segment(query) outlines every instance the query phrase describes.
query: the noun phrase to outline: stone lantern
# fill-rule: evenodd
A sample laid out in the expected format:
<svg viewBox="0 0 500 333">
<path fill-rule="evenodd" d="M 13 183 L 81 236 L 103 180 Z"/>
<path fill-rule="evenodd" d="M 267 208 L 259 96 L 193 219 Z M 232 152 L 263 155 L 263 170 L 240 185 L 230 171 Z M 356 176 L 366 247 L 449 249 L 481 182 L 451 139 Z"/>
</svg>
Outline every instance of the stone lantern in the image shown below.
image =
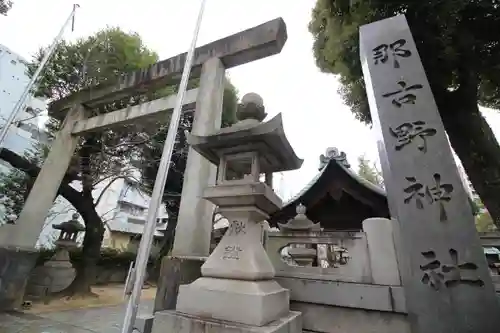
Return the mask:
<svg viewBox="0 0 500 333">
<path fill-rule="evenodd" d="M 77 247 L 77 235 L 85 230 L 84 226 L 78 221 L 79 215 L 80 214 L 74 213 L 71 219 L 58 225 L 53 225 L 53 228 L 60 231 L 59 239 L 55 243 L 57 247 L 56 252 L 52 258 L 43 265 L 47 269 L 47 273 L 51 278 L 51 283 L 50 292 L 57 292 L 63 290 L 72 283 L 76 273 L 70 261 L 69 250 Z"/>
<path fill-rule="evenodd" d="M 280 230 L 286 233 L 303 233 L 318 232 L 321 230 L 319 223 L 314 224 L 314 223 L 306 217 L 306 208 L 302 203 L 296 206 L 296 216 L 285 224 L 278 224 Z M 288 253 L 293 260 L 300 266 L 312 266 L 314 260 L 317 256 L 317 250 L 313 248 L 312 244 L 291 244 L 288 249 Z"/>
<path fill-rule="evenodd" d="M 69 250 L 77 247 L 77 235 L 85 230 L 84 226 L 78 221 L 79 215 L 80 214 L 74 213 L 71 219 L 60 224 L 51 226 L 56 230 L 60 230 L 60 234 L 58 239 L 55 243 L 57 248 L 56 252 L 52 258 L 43 265 L 47 268 L 50 268 L 47 273 L 52 277 L 52 284 L 51 291 L 56 292 L 62 290 L 71 283 L 75 275 L 74 269 L 70 261 Z"/>
<path fill-rule="evenodd" d="M 209 318 L 265 328 L 268 333 L 282 328 L 281 324 L 290 326 L 284 331 L 300 332 L 302 329 L 299 318 L 300 314 L 289 311 L 289 291 L 283 288 L 274 280 L 275 270 L 262 244 L 262 224 L 270 214 L 281 207 L 282 201 L 272 189 L 272 174 L 276 172 L 299 169 L 303 161 L 296 156 L 284 133 L 281 114 L 276 116 L 268 122 L 262 123 L 266 115 L 262 99 L 259 95 L 252 93 L 244 96 L 237 112 L 238 122 L 230 127 L 221 129 L 212 135 L 206 136 L 188 135 L 188 141 L 192 148 L 219 167 L 216 185 L 206 188 L 203 198 L 218 206 L 218 212 L 229 220 L 230 224 L 227 232 L 201 268 L 202 277 L 189 285 L 180 285 L 176 310 L 179 312 L 200 318 Z M 280 326 L 265 326 L 276 320 L 280 320 Z M 253 328 L 242 325 L 241 330 L 254 332 Z"/>
<path fill-rule="evenodd" d="M 66 249 L 73 248 L 77 246 L 76 240 L 79 233 L 85 231 L 84 227 L 78 220 L 80 214 L 74 213 L 71 220 L 62 223 L 57 225 L 52 225 L 53 229 L 60 230 L 60 234 L 58 239 L 55 243 L 57 247 Z"/>
<path fill-rule="evenodd" d="M 32 296 L 43 297 L 49 294 L 59 292 L 67 288 L 72 282 L 76 276 L 76 272 L 70 261 L 69 250 L 73 248 L 77 247 L 77 237 L 79 233 L 85 230 L 84 226 L 78 222 L 79 215 L 75 213 L 70 220 L 57 225 L 52 226 L 55 230 L 60 230 L 59 239 L 55 242 L 56 246 L 56 253 L 42 266 L 35 268 L 32 273 L 28 285 L 28 291 Z"/>
<path fill-rule="evenodd" d="M 307 218 L 306 213 L 306 207 L 301 203 L 296 206 L 296 211 L 297 215 L 293 219 L 289 220 L 287 224 L 282 224 L 278 223 L 279 229 L 286 232 L 311 231 L 320 231 L 320 226 L 318 223 L 314 224 L 311 220 Z"/>
</svg>

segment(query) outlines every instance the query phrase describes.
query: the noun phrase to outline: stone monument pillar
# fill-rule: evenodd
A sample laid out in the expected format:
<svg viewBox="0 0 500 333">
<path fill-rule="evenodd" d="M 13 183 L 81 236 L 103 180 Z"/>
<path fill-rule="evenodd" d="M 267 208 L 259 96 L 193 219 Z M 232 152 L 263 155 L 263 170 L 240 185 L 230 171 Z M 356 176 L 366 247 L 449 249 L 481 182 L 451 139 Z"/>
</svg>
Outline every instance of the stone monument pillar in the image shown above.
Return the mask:
<svg viewBox="0 0 500 333">
<path fill-rule="evenodd" d="M 457 169 L 433 95 L 405 16 L 400 15 L 363 26 L 360 30 L 360 52 L 363 71 L 374 127 L 380 136 L 378 145 L 391 214 L 399 223 L 399 235 L 403 249 L 404 268 L 402 274 L 409 320 L 414 333 L 469 333 L 476 332 L 487 333 L 500 332 L 500 304 L 493 287 L 483 251 L 476 231 L 471 208 Z"/>
<path fill-rule="evenodd" d="M 206 187 L 203 197 L 219 207 L 219 212 L 230 221 L 230 226 L 217 247 L 202 266 L 202 277 L 188 285 L 180 285 L 176 311 L 162 311 L 155 314 L 153 332 L 202 332 L 221 329 L 225 332 L 252 332 L 259 331 L 272 332 L 277 331 L 299 333 L 302 329 L 300 313 L 289 311 L 289 291 L 281 287 L 274 279 L 275 271 L 262 245 L 262 229 L 261 222 L 282 206 L 281 200 L 268 185 L 260 180 L 262 174 L 268 175 L 274 172 L 293 170 L 301 166 L 302 160 L 298 159 L 284 134 L 281 115 L 277 116 L 267 123 L 260 123 L 266 116 L 262 100 L 257 94 L 248 94 L 243 97 L 237 113 L 239 122 L 231 127 L 218 130 L 214 134 L 205 136 L 190 135 L 188 141 L 192 147 L 209 161 L 219 166 L 217 185 Z"/>
</svg>

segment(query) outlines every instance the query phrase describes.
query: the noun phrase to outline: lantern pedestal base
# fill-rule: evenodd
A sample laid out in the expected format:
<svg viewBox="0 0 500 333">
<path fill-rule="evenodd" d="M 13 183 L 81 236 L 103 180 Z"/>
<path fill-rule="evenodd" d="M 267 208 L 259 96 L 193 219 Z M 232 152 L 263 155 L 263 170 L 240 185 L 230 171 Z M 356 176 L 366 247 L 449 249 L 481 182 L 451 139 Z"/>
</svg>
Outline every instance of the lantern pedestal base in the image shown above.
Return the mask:
<svg viewBox="0 0 500 333">
<path fill-rule="evenodd" d="M 202 277 L 189 285 L 184 285 L 180 286 L 177 306 L 176 310 L 180 312 L 202 317 L 205 317 L 257 326 L 263 326 L 289 313 L 289 290 L 282 288 L 275 280 L 253 281 L 233 280 Z"/>
<path fill-rule="evenodd" d="M 152 333 L 203 333 L 207 332 L 228 333 L 302 333 L 302 320 L 300 312 L 291 311 L 286 315 L 264 326 L 257 326 L 241 324 L 211 318 L 195 316 L 177 311 L 162 311 L 156 313 L 153 325 L 153 329 Z"/>
<path fill-rule="evenodd" d="M 156 313 L 154 321 L 152 333 L 204 333 L 208 332 L 227 333 L 302 333 L 302 322 L 300 313 L 291 311 L 284 316 L 264 326 L 255 326 L 242 324 L 198 316 L 194 316 L 176 311 L 162 311 Z"/>
</svg>

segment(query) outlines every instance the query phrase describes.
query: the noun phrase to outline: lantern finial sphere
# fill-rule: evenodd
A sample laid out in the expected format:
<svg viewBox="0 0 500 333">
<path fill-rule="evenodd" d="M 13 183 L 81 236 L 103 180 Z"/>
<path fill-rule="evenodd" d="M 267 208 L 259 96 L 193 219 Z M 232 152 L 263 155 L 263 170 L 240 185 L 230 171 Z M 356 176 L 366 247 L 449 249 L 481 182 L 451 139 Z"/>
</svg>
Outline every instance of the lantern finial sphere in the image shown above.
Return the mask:
<svg viewBox="0 0 500 333">
<path fill-rule="evenodd" d="M 238 109 L 236 114 L 238 121 L 244 121 L 250 119 L 254 121 L 260 122 L 268 115 L 265 113 L 265 109 L 262 97 L 255 93 L 249 93 L 244 95 L 242 99 L 240 104 L 238 105 Z"/>
<path fill-rule="evenodd" d="M 297 215 L 304 215 L 306 212 L 306 207 L 301 203 L 299 203 L 296 207 L 296 211 Z"/>
<path fill-rule="evenodd" d="M 258 107 L 263 107 L 264 105 L 263 100 L 261 96 L 255 93 L 247 93 L 242 97 L 241 104 L 245 104 L 252 103 L 256 105 Z"/>
</svg>

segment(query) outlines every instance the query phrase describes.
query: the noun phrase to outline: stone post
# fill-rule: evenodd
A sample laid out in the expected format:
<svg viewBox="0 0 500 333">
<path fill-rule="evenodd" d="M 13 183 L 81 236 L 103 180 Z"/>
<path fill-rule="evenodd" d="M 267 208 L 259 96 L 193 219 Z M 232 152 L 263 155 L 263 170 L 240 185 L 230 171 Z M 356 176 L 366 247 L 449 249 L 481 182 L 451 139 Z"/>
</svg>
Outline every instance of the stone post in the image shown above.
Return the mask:
<svg viewBox="0 0 500 333">
<path fill-rule="evenodd" d="M 184 175 L 183 189 L 173 248 L 171 257 L 165 257 L 162 263 L 155 303 L 154 311 L 170 309 L 175 309 L 179 285 L 191 283 L 202 275 L 200 270 L 204 259 L 209 256 L 212 227 L 212 214 L 215 207 L 211 202 L 201 199 L 204 188 L 215 184 L 217 168 L 190 147 Z M 206 135 L 215 131 L 221 127 L 222 106 L 225 83 L 225 69 L 220 59 L 212 58 L 203 64 L 202 69 L 194 119 L 192 129 L 192 133 L 196 135 Z"/>
<path fill-rule="evenodd" d="M 215 185 L 217 168 L 190 147 L 184 176 L 183 189 L 172 254 L 174 257 L 191 256 L 209 257 L 210 241 L 212 229 L 212 214 L 215 206 L 207 200 L 201 200 L 205 187 Z M 222 107 L 225 84 L 225 69 L 220 59 L 212 58 L 203 64 L 194 119 L 191 133 L 200 136 L 207 135 L 219 129 L 221 125 Z"/>
<path fill-rule="evenodd" d="M 78 138 L 71 135 L 72 128 L 76 121 L 83 119 L 86 115 L 83 106 L 75 105 L 68 113 L 56 138 L 53 142 L 50 153 L 45 161 L 24 205 L 16 224 L 12 225 L 5 225 L 0 228 L 0 309 L 10 309 L 18 305 L 22 299 L 29 272 L 33 268 L 37 255 L 33 252 L 45 221 L 46 216 L 53 203 L 62 180 L 66 172 L 77 145 Z"/>
<path fill-rule="evenodd" d="M 414 333 L 469 333 L 476 332 L 489 333 L 498 332 L 500 327 L 500 304 L 493 287 L 483 251 L 476 231 L 472 212 L 451 151 L 440 116 L 414 41 L 405 17 L 401 15 L 363 26 L 360 30 L 360 53 L 367 93 L 374 126 L 379 135 L 378 145 L 391 214 L 399 223 L 399 232 L 404 252 L 405 267 L 402 276 L 411 328 Z"/>
<path fill-rule="evenodd" d="M 399 273 L 398 263 L 394 238 L 393 226 L 397 221 L 383 218 L 371 218 L 363 221 L 363 231 L 365 232 L 368 246 L 368 252 L 370 263 L 372 282 L 373 284 L 386 285 L 401 285 L 400 272 Z"/>
</svg>

